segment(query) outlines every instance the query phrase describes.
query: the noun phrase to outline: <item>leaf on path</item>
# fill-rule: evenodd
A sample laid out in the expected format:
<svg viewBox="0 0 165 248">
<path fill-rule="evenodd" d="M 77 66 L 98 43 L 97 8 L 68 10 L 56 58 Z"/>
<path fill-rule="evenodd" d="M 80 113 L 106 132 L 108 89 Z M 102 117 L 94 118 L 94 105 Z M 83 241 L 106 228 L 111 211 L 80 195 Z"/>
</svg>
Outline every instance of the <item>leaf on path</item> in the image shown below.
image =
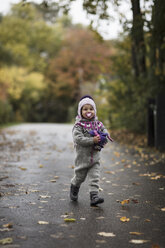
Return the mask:
<svg viewBox="0 0 165 248">
<path fill-rule="evenodd" d="M 70 166 L 67 167 L 73 169 L 76 167 L 74 165 L 70 165 Z"/>
<path fill-rule="evenodd" d="M 113 237 L 117 236 L 113 233 L 104 232 L 101 232 L 97 233 L 98 235 L 106 237 Z"/>
<path fill-rule="evenodd" d="M 134 204 L 138 203 L 138 200 L 137 199 L 131 199 L 133 203 L 136 203 Z"/>
<path fill-rule="evenodd" d="M 67 222 L 75 222 L 77 220 L 73 218 L 65 218 L 64 221 Z"/>
<path fill-rule="evenodd" d="M 129 222 L 130 220 L 131 219 L 124 216 L 120 218 L 120 221 L 125 222 Z"/>
<path fill-rule="evenodd" d="M 35 190 L 31 189 L 28 191 L 34 193 L 39 192 L 39 190 Z"/>
<path fill-rule="evenodd" d="M 136 232 L 128 232 L 132 235 L 142 235 L 144 233 Z"/>
<path fill-rule="evenodd" d="M 49 224 L 49 222 L 43 221 L 38 221 L 38 224 L 45 225 L 45 224 Z"/>
<path fill-rule="evenodd" d="M 56 234 L 51 234 L 50 237 L 55 238 L 57 239 L 62 238 L 63 234 L 63 233 L 60 232 Z"/>
<path fill-rule="evenodd" d="M 130 200 L 128 199 L 126 199 L 120 202 L 122 205 L 127 204 L 129 204 Z"/>
<path fill-rule="evenodd" d="M 151 222 L 151 220 L 149 219 L 145 219 L 145 222 Z"/>
<path fill-rule="evenodd" d="M 134 185 L 139 186 L 140 184 L 141 183 L 133 182 L 132 185 Z"/>
<path fill-rule="evenodd" d="M 106 174 L 115 174 L 115 172 L 113 171 L 105 171 Z"/>
<path fill-rule="evenodd" d="M 86 218 L 81 217 L 80 220 L 86 220 Z"/>
<path fill-rule="evenodd" d="M 59 179 L 59 176 L 54 176 L 55 179 Z"/>
<path fill-rule="evenodd" d="M 129 241 L 130 243 L 137 244 L 143 244 L 151 241 L 149 240 L 137 240 L 133 239 Z"/>
<path fill-rule="evenodd" d="M 14 229 L 8 228 L 2 228 L 4 229 L 0 229 L 0 232 L 11 231 Z"/>
<path fill-rule="evenodd" d="M 0 240 L 0 244 L 4 245 L 13 243 L 13 239 L 9 237 L 5 238 Z"/>
<path fill-rule="evenodd" d="M 44 199 L 47 198 L 51 198 L 51 196 L 45 195 L 40 195 L 40 197 Z"/>
<path fill-rule="evenodd" d="M 132 167 L 129 163 L 128 165 L 126 164 L 123 166 L 126 168 L 131 168 Z"/>
<path fill-rule="evenodd" d="M 50 180 L 50 182 L 55 183 L 56 181 L 57 180 L 54 179 Z"/>
<path fill-rule="evenodd" d="M 162 210 L 160 211 L 165 211 L 165 207 L 160 209 Z"/>
<path fill-rule="evenodd" d="M 12 228 L 13 226 L 13 224 L 11 223 L 6 223 L 8 224 L 4 224 L 3 227 L 8 228 Z"/>
<path fill-rule="evenodd" d="M 70 215 L 66 214 L 64 215 L 62 215 L 59 217 L 66 218 Z"/>
<path fill-rule="evenodd" d="M 44 167 L 41 163 L 39 166 L 39 168 L 43 168 Z"/>
<path fill-rule="evenodd" d="M 153 244 L 151 248 L 160 248 L 160 246 L 156 244 Z"/>
<path fill-rule="evenodd" d="M 100 216 L 100 217 L 95 218 L 99 220 L 101 219 L 104 219 L 105 217 L 104 216 Z"/>
<path fill-rule="evenodd" d="M 96 243 L 101 244 L 106 243 L 106 241 L 104 240 L 96 240 Z"/>
<path fill-rule="evenodd" d="M 17 167 L 22 170 L 27 170 L 27 168 L 21 167 Z"/>
<path fill-rule="evenodd" d="M 116 157 L 120 157 L 120 153 L 118 152 L 114 152 L 114 154 Z"/>
</svg>

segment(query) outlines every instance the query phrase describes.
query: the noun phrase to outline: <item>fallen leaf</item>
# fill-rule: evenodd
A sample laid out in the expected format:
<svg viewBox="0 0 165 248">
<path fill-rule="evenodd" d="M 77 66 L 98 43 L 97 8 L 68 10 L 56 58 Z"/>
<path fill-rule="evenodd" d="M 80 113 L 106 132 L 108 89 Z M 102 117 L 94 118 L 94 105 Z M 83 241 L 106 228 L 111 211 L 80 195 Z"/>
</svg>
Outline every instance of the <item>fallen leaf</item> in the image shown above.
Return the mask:
<svg viewBox="0 0 165 248">
<path fill-rule="evenodd" d="M 47 198 L 51 198 L 51 196 L 45 195 L 40 195 L 40 197 L 44 199 Z"/>
<path fill-rule="evenodd" d="M 138 203 L 138 200 L 136 199 L 130 199 L 133 201 L 131 202 Z"/>
<path fill-rule="evenodd" d="M 142 235 L 144 233 L 136 232 L 128 232 L 132 235 Z"/>
<path fill-rule="evenodd" d="M 13 224 L 11 223 L 6 223 L 8 224 L 4 224 L 3 227 L 8 228 L 12 228 L 13 226 Z"/>
<path fill-rule="evenodd" d="M 129 241 L 130 243 L 137 244 L 141 244 L 146 243 L 151 241 L 149 240 L 137 240 L 133 239 Z"/>
<path fill-rule="evenodd" d="M 62 238 L 63 234 L 64 233 L 59 233 L 55 234 L 51 234 L 50 237 L 54 238 L 58 238 L 56 239 L 61 238 Z"/>
<path fill-rule="evenodd" d="M 102 244 L 107 242 L 104 240 L 96 240 L 96 243 Z"/>
<path fill-rule="evenodd" d="M 106 174 L 115 174 L 115 172 L 113 171 L 105 171 Z"/>
<path fill-rule="evenodd" d="M 45 224 L 49 224 L 49 222 L 43 221 L 38 221 L 38 224 L 42 224 L 40 225 Z"/>
<path fill-rule="evenodd" d="M 118 152 L 114 152 L 114 154 L 116 157 L 120 157 L 120 153 Z"/>
<path fill-rule="evenodd" d="M 4 229 L 0 229 L 0 232 L 11 231 L 14 229 L 8 228 L 2 228 Z"/>
<path fill-rule="evenodd" d="M 77 220 L 73 218 L 65 218 L 64 221 L 67 222 L 75 222 Z"/>
<path fill-rule="evenodd" d="M 160 248 L 160 246 L 156 244 L 153 244 L 151 248 Z"/>
<path fill-rule="evenodd" d="M 160 211 L 165 211 L 165 207 L 160 209 L 162 210 Z"/>
<path fill-rule="evenodd" d="M 138 186 L 140 185 L 140 183 L 134 182 L 131 184 Z"/>
<path fill-rule="evenodd" d="M 145 222 L 151 222 L 151 220 L 149 219 L 145 219 Z"/>
<path fill-rule="evenodd" d="M 80 220 L 86 220 L 86 218 L 82 218 L 84 217 L 80 218 Z"/>
<path fill-rule="evenodd" d="M 18 168 L 22 170 L 27 170 L 27 168 L 21 167 Z"/>
<path fill-rule="evenodd" d="M 106 237 L 113 237 L 117 236 L 113 233 L 104 232 L 101 232 L 97 233 L 98 235 Z"/>
<path fill-rule="evenodd" d="M 128 199 L 121 201 L 121 204 L 123 205 L 126 204 L 124 203 L 129 204 L 130 200 Z"/>
<path fill-rule="evenodd" d="M 100 216 L 100 217 L 95 218 L 99 220 L 101 219 L 104 219 L 105 217 L 104 216 Z"/>
<path fill-rule="evenodd" d="M 53 180 L 50 180 L 50 182 L 54 182 L 53 183 L 57 181 L 55 179 L 51 179 Z"/>
<path fill-rule="evenodd" d="M 130 220 L 130 218 L 128 218 L 124 216 L 125 217 L 121 217 L 120 220 L 123 222 L 129 222 Z"/>
<path fill-rule="evenodd" d="M 4 245 L 13 243 L 13 239 L 9 237 L 7 238 L 5 238 L 0 240 L 0 244 Z"/>
<path fill-rule="evenodd" d="M 59 179 L 59 176 L 54 176 L 55 179 Z"/>
<path fill-rule="evenodd" d="M 41 164 L 40 163 L 39 168 L 43 168 L 43 165 Z"/>
</svg>

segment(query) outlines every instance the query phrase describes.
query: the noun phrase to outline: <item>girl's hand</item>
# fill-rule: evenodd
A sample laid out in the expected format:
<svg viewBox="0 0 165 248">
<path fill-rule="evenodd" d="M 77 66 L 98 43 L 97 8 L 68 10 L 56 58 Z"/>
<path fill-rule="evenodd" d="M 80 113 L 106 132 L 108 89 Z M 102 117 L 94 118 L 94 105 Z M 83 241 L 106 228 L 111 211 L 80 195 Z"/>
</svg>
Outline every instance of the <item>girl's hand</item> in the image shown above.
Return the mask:
<svg viewBox="0 0 165 248">
<path fill-rule="evenodd" d="M 94 143 L 96 143 L 96 144 L 100 142 L 101 138 L 100 139 L 100 135 L 96 135 L 98 136 L 94 136 L 93 139 Z"/>
</svg>

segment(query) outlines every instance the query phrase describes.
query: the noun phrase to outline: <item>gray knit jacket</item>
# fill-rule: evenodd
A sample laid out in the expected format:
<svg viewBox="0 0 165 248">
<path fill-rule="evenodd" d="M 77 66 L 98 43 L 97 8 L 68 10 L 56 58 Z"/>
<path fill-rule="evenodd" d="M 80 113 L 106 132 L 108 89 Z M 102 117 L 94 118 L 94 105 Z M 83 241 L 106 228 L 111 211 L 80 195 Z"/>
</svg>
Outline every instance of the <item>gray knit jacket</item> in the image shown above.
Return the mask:
<svg viewBox="0 0 165 248">
<path fill-rule="evenodd" d="M 82 164 L 83 167 L 88 167 L 95 163 L 99 163 L 100 157 L 100 151 L 94 149 L 94 143 L 93 138 L 89 133 L 90 130 L 94 130 L 101 131 L 107 133 L 108 133 L 102 122 L 99 121 L 94 119 L 90 121 L 89 121 L 85 119 L 77 119 L 73 128 L 73 132 L 72 130 L 74 145 L 76 150 L 76 154 L 75 165 L 79 166 Z M 108 138 L 107 141 L 108 143 Z"/>
</svg>

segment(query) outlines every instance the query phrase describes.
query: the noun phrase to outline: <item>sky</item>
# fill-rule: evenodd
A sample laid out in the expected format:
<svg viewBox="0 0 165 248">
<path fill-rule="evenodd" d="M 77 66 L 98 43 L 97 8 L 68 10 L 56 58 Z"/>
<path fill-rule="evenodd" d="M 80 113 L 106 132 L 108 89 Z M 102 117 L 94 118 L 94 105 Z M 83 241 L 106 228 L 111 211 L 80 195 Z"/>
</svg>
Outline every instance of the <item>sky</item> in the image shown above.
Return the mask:
<svg viewBox="0 0 165 248">
<path fill-rule="evenodd" d="M 119 18 L 117 14 L 113 9 L 113 6 L 110 6 L 111 15 L 113 16 L 113 20 L 111 20 L 109 24 L 105 21 L 102 21 L 100 26 L 98 28 L 99 33 L 101 34 L 104 39 L 113 39 L 118 38 L 121 31 L 122 31 L 122 27 L 119 22 Z M 72 18 L 73 23 L 81 23 L 85 25 L 89 25 L 90 22 L 88 18 L 87 19 L 87 15 L 84 10 L 83 12 L 82 5 L 82 0 L 76 0 L 76 1 L 72 3 L 70 14 L 70 15 Z M 12 4 L 20 2 L 20 0 L 0 0 L 0 13 L 6 14 L 10 9 L 11 5 Z M 129 5 L 127 4 L 127 0 L 126 0 L 124 5 L 122 6 L 120 11 L 121 11 L 127 14 L 127 18 L 131 18 L 131 13 Z M 39 3 L 43 0 L 32 0 L 35 2 Z"/>
</svg>

